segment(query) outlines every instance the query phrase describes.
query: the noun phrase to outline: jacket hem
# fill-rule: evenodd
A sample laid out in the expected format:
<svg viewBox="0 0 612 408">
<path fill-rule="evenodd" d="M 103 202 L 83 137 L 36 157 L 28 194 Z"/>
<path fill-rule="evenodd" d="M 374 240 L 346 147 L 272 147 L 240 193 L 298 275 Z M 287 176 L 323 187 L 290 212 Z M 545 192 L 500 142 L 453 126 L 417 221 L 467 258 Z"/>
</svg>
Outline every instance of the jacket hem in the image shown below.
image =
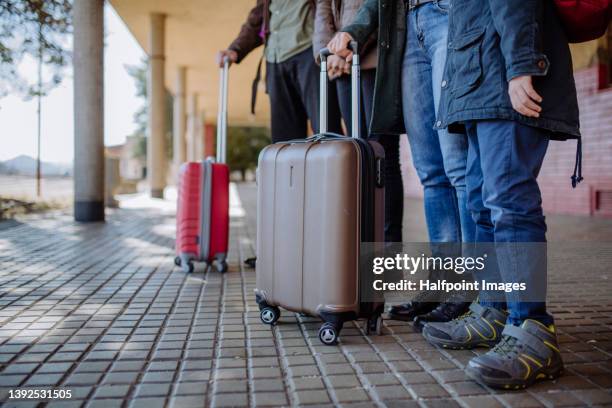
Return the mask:
<svg viewBox="0 0 612 408">
<path fill-rule="evenodd" d="M 467 121 L 474 120 L 492 120 L 496 119 L 517 121 L 526 125 L 546 130 L 556 134 L 550 138 L 556 140 L 579 139 L 581 136 L 579 127 L 568 123 L 558 119 L 552 119 L 544 117 L 537 118 L 530 118 L 520 115 L 513 110 L 502 108 L 478 108 L 480 109 L 465 110 L 459 113 L 449 115 L 447 118 L 438 125 L 434 126 L 435 129 L 444 129 L 450 126 L 452 127 Z"/>
</svg>

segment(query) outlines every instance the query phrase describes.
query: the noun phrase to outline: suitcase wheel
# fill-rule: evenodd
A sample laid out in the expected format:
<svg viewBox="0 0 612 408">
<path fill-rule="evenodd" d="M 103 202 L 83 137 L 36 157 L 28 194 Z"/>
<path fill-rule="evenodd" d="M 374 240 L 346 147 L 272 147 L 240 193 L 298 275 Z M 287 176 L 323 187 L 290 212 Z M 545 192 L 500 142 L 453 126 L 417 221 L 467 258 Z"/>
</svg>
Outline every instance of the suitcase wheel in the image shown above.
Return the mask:
<svg viewBox="0 0 612 408">
<path fill-rule="evenodd" d="M 262 322 L 269 325 L 273 325 L 280 317 L 280 310 L 278 307 L 270 306 L 266 306 L 260 310 L 260 318 Z"/>
<path fill-rule="evenodd" d="M 318 336 L 321 342 L 326 345 L 336 345 L 339 335 L 339 329 L 332 323 L 327 322 L 323 324 L 319 329 Z"/>
<path fill-rule="evenodd" d="M 367 321 L 366 326 L 366 334 L 369 335 L 373 334 L 380 335 L 382 334 L 382 326 L 383 320 L 381 315 L 375 315 L 370 317 Z"/>
<path fill-rule="evenodd" d="M 181 266 L 181 258 L 178 256 L 177 255 L 174 259 L 174 264 L 177 266 Z"/>
<path fill-rule="evenodd" d="M 215 270 L 220 273 L 224 273 L 227 272 L 228 268 L 228 265 L 226 261 L 224 260 L 220 260 L 216 259 L 218 260 L 214 260 L 212 264 Z"/>
<path fill-rule="evenodd" d="M 195 268 L 194 265 L 195 264 L 191 261 L 188 262 L 183 264 L 182 265 L 182 270 L 186 273 L 193 273 Z"/>
</svg>

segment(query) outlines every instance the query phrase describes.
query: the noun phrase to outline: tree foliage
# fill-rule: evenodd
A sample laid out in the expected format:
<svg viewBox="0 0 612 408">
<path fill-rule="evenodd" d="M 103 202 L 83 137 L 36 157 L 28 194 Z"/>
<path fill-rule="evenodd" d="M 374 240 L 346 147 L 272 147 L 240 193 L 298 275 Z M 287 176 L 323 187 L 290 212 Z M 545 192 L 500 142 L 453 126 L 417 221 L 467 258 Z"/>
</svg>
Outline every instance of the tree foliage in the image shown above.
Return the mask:
<svg viewBox="0 0 612 408">
<path fill-rule="evenodd" d="M 68 35 L 72 32 L 72 0 L 0 0 L 0 97 L 12 91 L 21 93 L 28 97 L 46 94 L 49 90 L 61 82 L 63 69 L 71 60 Z M 18 72 L 17 68 L 24 58 L 29 56 L 35 60 L 41 60 L 43 65 L 51 72 L 50 79 L 46 80 L 39 89 L 37 81 L 32 82 L 30 78 L 25 78 Z"/>
<path fill-rule="evenodd" d="M 258 157 L 261 150 L 266 146 L 271 143 L 271 138 L 267 128 L 257 127 L 229 127 L 228 131 L 227 150 L 227 161 L 229 166 L 232 171 L 241 171 L 243 181 L 248 170 L 253 170 L 257 167 Z"/>
</svg>

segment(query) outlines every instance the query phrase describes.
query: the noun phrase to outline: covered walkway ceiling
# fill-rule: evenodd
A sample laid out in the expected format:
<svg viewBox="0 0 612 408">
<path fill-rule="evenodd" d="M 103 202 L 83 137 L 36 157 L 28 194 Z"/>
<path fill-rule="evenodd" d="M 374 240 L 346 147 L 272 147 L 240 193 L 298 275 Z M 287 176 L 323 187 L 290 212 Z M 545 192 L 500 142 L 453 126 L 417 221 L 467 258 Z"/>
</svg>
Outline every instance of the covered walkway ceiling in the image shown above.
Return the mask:
<svg viewBox="0 0 612 408">
<path fill-rule="evenodd" d="M 174 93 L 177 71 L 177 67 L 182 65 L 187 67 L 187 98 L 194 92 L 198 93 L 199 108 L 205 112 L 207 123 L 216 123 L 219 71 L 215 64 L 215 54 L 219 49 L 227 47 L 237 34 L 249 11 L 256 4 L 253 0 L 108 0 L 148 55 L 150 50 L 148 41 L 150 22 L 149 17 L 151 13 L 166 13 L 166 60 L 165 83 L 168 90 Z M 269 125 L 269 106 L 267 97 L 263 90 L 263 80 L 260 87 L 255 118 L 250 113 L 251 86 L 256 70 L 257 64 L 262 52 L 261 48 L 254 51 L 239 65 L 234 65 L 230 71 L 229 94 L 229 125 Z"/>
</svg>

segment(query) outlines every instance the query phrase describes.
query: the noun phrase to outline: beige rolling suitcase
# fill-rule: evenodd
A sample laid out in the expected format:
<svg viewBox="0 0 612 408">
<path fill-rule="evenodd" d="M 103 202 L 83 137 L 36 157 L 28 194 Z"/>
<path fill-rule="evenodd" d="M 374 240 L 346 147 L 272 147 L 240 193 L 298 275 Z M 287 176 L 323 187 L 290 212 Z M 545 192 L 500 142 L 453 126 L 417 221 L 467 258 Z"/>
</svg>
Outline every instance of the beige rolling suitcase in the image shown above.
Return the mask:
<svg viewBox="0 0 612 408">
<path fill-rule="evenodd" d="M 327 79 L 326 58 L 330 53 L 322 49 L 321 56 L 321 133 L 307 139 L 276 143 L 265 148 L 260 154 L 257 179 L 258 185 L 256 296 L 262 322 L 273 325 L 280 316 L 280 307 L 292 311 L 320 317 L 324 322 L 319 331 L 319 338 L 325 344 L 335 344 L 344 322 L 364 317 L 368 319 L 366 331 L 381 333 L 383 302 L 361 302 L 359 284 L 360 243 L 383 241 L 384 217 L 384 151 L 380 145 L 360 138 L 359 124 L 360 106 L 359 94 L 360 84 L 358 55 L 355 51 L 352 70 L 352 128 L 357 130 L 352 138 L 327 133 Z"/>
</svg>

